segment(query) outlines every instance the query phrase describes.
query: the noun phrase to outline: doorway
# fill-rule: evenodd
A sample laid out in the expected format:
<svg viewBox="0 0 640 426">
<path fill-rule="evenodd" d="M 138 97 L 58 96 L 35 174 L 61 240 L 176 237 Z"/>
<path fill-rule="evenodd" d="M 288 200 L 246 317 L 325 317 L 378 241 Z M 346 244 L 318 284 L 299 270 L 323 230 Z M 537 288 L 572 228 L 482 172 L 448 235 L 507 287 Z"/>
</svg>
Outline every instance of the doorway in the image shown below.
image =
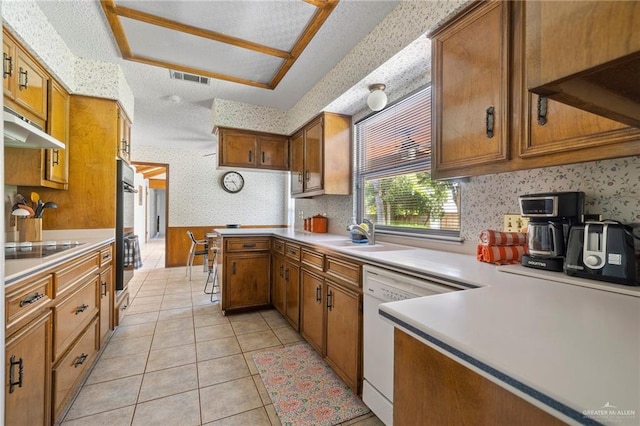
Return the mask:
<svg viewBox="0 0 640 426">
<path fill-rule="evenodd" d="M 145 220 L 139 220 L 136 216 L 136 224 L 143 228 L 136 232 L 143 233 L 145 243 L 162 240 L 163 246 L 166 247 L 166 241 L 167 229 L 169 221 L 169 164 L 133 161 L 131 164 L 135 166 L 137 173 L 141 174 L 145 180 L 145 184 L 139 185 L 138 202 L 140 215 Z"/>
</svg>

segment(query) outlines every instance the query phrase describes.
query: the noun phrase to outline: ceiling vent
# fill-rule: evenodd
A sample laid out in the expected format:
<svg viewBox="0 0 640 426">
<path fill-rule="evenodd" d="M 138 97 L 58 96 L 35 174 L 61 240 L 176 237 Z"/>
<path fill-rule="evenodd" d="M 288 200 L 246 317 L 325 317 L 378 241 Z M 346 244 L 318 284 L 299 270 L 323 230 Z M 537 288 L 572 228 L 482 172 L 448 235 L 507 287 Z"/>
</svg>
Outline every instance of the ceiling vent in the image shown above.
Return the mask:
<svg viewBox="0 0 640 426">
<path fill-rule="evenodd" d="M 192 74 L 171 70 L 170 71 L 170 75 L 171 79 L 188 81 L 205 85 L 210 85 L 210 78 Z"/>
</svg>

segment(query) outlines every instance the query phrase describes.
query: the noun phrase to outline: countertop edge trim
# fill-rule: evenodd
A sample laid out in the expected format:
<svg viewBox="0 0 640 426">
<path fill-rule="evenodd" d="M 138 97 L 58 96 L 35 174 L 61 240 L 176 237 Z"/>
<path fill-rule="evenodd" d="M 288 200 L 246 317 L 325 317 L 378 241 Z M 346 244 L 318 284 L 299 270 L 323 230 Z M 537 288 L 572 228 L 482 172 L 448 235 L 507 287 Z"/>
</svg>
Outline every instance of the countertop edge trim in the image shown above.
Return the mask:
<svg viewBox="0 0 640 426">
<path fill-rule="evenodd" d="M 426 340 L 458 358 L 459 358 L 514 388 L 515 388 L 560 413 L 584 425 L 601 425 L 603 424 L 587 417 L 578 411 L 531 387 L 508 375 L 463 352 L 392 315 L 379 309 L 379 315 L 380 315 L 404 328 Z"/>
</svg>

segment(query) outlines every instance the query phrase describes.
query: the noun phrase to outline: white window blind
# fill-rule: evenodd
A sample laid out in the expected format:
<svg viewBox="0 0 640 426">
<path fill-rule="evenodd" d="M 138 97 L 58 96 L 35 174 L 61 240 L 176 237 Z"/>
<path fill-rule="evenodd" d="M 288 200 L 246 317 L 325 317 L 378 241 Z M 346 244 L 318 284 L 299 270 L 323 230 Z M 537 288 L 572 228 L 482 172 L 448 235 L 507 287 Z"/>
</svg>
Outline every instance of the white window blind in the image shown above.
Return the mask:
<svg viewBox="0 0 640 426">
<path fill-rule="evenodd" d="M 375 222 L 378 230 L 430 234 L 458 235 L 460 228 L 459 187 L 451 182 L 432 181 L 430 177 L 431 143 L 431 87 L 426 87 L 370 117 L 356 124 L 358 200 L 358 216 Z"/>
</svg>

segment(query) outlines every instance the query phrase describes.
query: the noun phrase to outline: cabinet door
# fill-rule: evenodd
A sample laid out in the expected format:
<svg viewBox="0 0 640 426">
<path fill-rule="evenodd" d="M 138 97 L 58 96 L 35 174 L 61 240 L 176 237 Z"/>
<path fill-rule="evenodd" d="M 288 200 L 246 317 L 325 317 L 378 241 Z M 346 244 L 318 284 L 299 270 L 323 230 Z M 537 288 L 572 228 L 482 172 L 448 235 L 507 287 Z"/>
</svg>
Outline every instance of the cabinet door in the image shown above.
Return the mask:
<svg viewBox="0 0 640 426">
<path fill-rule="evenodd" d="M 16 73 L 17 83 L 15 90 L 15 101 L 41 119 L 46 120 L 47 110 L 47 92 L 48 78 L 44 70 L 37 65 L 22 49 L 16 47 L 16 61 L 14 71 Z"/>
<path fill-rule="evenodd" d="M 361 297 L 359 293 L 347 290 L 327 280 L 326 305 L 327 309 L 326 324 L 326 360 L 351 389 L 357 393 L 360 379 L 361 327 Z"/>
<path fill-rule="evenodd" d="M 323 177 L 323 123 L 321 117 L 315 121 L 309 124 L 304 130 L 304 159 L 305 165 L 304 188 L 304 192 L 310 192 L 322 189 Z"/>
<path fill-rule="evenodd" d="M 435 135 L 434 155 L 434 176 L 439 177 L 464 175 L 465 167 L 487 164 L 508 159 L 509 101 L 508 80 L 509 58 L 509 5 L 505 2 L 483 2 L 435 35 L 432 42 L 433 70 L 433 127 Z"/>
<path fill-rule="evenodd" d="M 531 157 L 578 150 L 591 147 L 600 146 L 638 139 L 640 135 L 639 131 L 619 122 L 608 119 L 544 97 L 529 93 L 525 95 L 529 101 L 528 116 L 526 122 L 526 132 L 522 140 L 520 152 L 520 157 Z"/>
<path fill-rule="evenodd" d="M 221 129 L 219 135 L 219 145 L 220 165 L 227 166 L 252 167 L 256 167 L 256 161 L 257 137 L 253 134 L 242 132 L 236 132 L 232 130 Z"/>
<path fill-rule="evenodd" d="M 100 272 L 100 285 L 99 289 L 100 293 L 100 320 L 99 324 L 100 334 L 100 346 L 102 346 L 105 342 L 106 337 L 111 329 L 113 306 L 113 267 L 109 267 Z"/>
<path fill-rule="evenodd" d="M 46 150 L 46 166 L 45 171 L 46 175 L 45 179 L 50 181 L 64 184 L 68 184 L 68 145 L 69 141 L 68 134 L 68 124 L 69 96 L 65 89 L 56 82 L 51 79 L 49 93 L 49 110 L 47 124 L 48 133 L 65 144 L 66 149 L 50 149 Z"/>
<path fill-rule="evenodd" d="M 267 252 L 263 253 L 253 253 L 245 255 L 228 255 L 225 262 L 224 271 L 225 276 L 223 294 L 224 303 L 223 310 L 230 309 L 267 305 L 270 301 L 270 254 Z"/>
<path fill-rule="evenodd" d="M 118 109 L 118 139 L 117 146 L 118 156 L 128 162 L 130 161 L 130 156 L 131 148 L 130 144 L 131 140 L 131 125 L 129 120 L 123 110 L 118 106 L 117 111 Z"/>
<path fill-rule="evenodd" d="M 51 340 L 50 336 L 51 324 L 51 315 L 48 311 L 46 314 L 31 323 L 21 331 L 7 339 L 5 349 L 5 422 L 6 426 L 39 425 L 50 425 L 50 376 Z"/>
<path fill-rule="evenodd" d="M 316 350 L 320 355 L 324 356 L 324 317 L 325 307 L 324 299 L 325 291 L 322 277 L 321 277 L 302 268 L 301 277 L 301 309 L 300 332 L 305 338 Z"/>
<path fill-rule="evenodd" d="M 290 262 L 286 262 L 285 274 L 286 286 L 286 317 L 287 319 L 294 329 L 299 330 L 300 300 L 300 270 L 299 266 Z"/>
<path fill-rule="evenodd" d="M 303 193 L 304 188 L 303 182 L 304 180 L 304 132 L 301 131 L 291 137 L 291 164 L 290 168 L 291 172 L 291 195 Z"/>
<path fill-rule="evenodd" d="M 4 95 L 12 99 L 15 97 L 15 44 L 7 38 L 7 34 L 3 30 L 3 91 Z"/>
<path fill-rule="evenodd" d="M 285 136 L 280 137 L 274 136 L 259 136 L 259 144 L 260 148 L 258 161 L 260 168 L 283 170 L 288 170 L 288 138 Z"/>
<path fill-rule="evenodd" d="M 284 273 L 285 265 L 285 260 L 280 256 L 273 256 L 272 281 L 272 303 L 277 310 L 284 316 L 286 312 L 286 294 L 285 271 Z"/>
</svg>

